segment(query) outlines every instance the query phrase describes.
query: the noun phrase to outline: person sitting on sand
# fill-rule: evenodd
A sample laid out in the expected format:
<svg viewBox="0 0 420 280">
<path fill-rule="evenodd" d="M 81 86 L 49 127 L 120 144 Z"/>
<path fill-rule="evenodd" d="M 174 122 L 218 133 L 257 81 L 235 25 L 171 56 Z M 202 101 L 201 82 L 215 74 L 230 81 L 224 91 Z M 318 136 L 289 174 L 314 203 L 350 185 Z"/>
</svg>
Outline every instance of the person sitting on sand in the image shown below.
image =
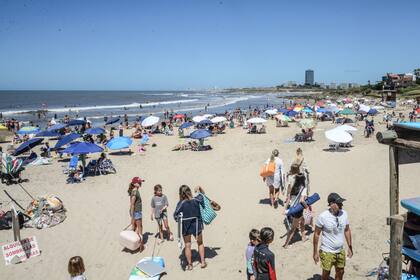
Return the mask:
<svg viewBox="0 0 420 280">
<path fill-rule="evenodd" d="M 198 250 L 200 258 L 201 264 L 201 268 L 205 268 L 207 265 L 205 261 L 205 250 L 203 242 L 203 236 L 202 231 L 204 227 L 200 210 L 200 206 L 205 207 L 204 203 L 203 196 L 200 194 L 193 198 L 191 190 L 187 185 L 182 185 L 179 189 L 179 198 L 180 200 L 177 205 L 174 213 L 174 217 L 177 223 L 182 216 L 182 227 L 181 225 L 183 239 L 185 243 L 185 249 L 184 251 L 187 262 L 186 270 L 193 270 L 192 262 L 191 239 L 192 234 L 196 238 L 198 246 Z"/>
<path fill-rule="evenodd" d="M 152 214 L 151 215 L 151 220 L 156 219 L 158 224 L 159 230 L 160 243 L 164 241 L 164 236 L 163 231 L 166 230 L 169 236 L 169 240 L 173 242 L 173 235 L 169 227 L 167 211 L 168 205 L 168 201 L 166 196 L 162 192 L 162 186 L 159 184 L 154 186 L 154 195 L 151 201 Z"/>
<path fill-rule="evenodd" d="M 129 185 L 128 192 L 130 199 L 130 212 L 132 229 L 139 235 L 140 239 L 140 251 L 143 251 L 144 247 L 143 239 L 142 214 L 142 200 L 139 191 L 139 189 L 144 181 L 138 177 L 134 177 Z"/>
</svg>

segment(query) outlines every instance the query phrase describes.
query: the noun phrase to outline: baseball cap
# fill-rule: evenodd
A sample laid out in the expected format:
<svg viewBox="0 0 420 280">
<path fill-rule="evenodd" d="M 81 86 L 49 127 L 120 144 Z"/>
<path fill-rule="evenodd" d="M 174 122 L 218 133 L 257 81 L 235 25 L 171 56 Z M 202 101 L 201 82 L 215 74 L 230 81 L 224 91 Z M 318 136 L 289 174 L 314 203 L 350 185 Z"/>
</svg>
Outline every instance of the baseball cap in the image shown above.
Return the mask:
<svg viewBox="0 0 420 280">
<path fill-rule="evenodd" d="M 339 194 L 335 193 L 330 193 L 328 196 L 328 204 L 333 203 L 341 204 L 347 199 L 342 198 Z"/>
<path fill-rule="evenodd" d="M 133 177 L 131 181 L 132 184 L 142 184 L 140 183 L 145 181 L 144 180 L 138 177 Z"/>
</svg>

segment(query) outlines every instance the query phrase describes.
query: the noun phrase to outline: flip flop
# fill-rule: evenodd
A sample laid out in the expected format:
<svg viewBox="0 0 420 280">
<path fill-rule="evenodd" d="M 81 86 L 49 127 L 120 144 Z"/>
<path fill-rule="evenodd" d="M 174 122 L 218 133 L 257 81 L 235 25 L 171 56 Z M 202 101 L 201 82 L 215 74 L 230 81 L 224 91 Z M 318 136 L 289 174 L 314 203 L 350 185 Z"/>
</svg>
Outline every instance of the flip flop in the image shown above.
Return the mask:
<svg viewBox="0 0 420 280">
<path fill-rule="evenodd" d="M 200 269 L 203 269 L 207 267 L 207 265 L 206 261 L 203 265 L 202 263 L 200 267 L 202 268 Z"/>
</svg>

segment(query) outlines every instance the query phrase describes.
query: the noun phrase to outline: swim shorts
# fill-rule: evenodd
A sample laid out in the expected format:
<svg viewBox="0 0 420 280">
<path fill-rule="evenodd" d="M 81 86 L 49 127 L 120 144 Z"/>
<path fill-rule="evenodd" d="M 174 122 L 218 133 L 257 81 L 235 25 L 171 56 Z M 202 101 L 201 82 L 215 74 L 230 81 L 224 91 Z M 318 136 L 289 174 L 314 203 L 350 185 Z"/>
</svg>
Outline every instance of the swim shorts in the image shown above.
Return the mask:
<svg viewBox="0 0 420 280">
<path fill-rule="evenodd" d="M 334 265 L 337 268 L 343 268 L 345 267 L 346 257 L 345 251 L 344 249 L 339 252 L 340 253 L 335 253 L 320 251 L 321 268 L 326 271 L 331 271 L 331 269 Z"/>
</svg>

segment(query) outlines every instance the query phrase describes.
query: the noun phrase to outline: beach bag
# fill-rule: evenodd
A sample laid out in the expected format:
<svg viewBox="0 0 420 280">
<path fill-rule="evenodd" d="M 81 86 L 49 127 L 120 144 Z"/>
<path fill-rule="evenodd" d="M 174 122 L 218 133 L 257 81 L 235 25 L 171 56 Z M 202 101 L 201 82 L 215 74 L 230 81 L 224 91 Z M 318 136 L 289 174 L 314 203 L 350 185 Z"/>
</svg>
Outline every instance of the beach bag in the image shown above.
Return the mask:
<svg viewBox="0 0 420 280">
<path fill-rule="evenodd" d="M 260 171 L 260 176 L 263 177 L 267 177 L 274 176 L 276 166 L 274 161 L 270 161 L 270 162 L 262 167 Z"/>
<path fill-rule="evenodd" d="M 306 225 L 310 225 L 312 221 L 313 217 L 313 214 L 309 206 L 307 209 L 306 207 L 303 211 L 304 224 Z"/>
<path fill-rule="evenodd" d="M 212 206 L 209 198 L 203 194 L 199 194 L 203 197 L 204 203 L 204 208 L 200 203 L 200 211 L 202 219 L 204 223 L 204 224 L 208 225 L 215 219 L 217 215 Z"/>
</svg>

